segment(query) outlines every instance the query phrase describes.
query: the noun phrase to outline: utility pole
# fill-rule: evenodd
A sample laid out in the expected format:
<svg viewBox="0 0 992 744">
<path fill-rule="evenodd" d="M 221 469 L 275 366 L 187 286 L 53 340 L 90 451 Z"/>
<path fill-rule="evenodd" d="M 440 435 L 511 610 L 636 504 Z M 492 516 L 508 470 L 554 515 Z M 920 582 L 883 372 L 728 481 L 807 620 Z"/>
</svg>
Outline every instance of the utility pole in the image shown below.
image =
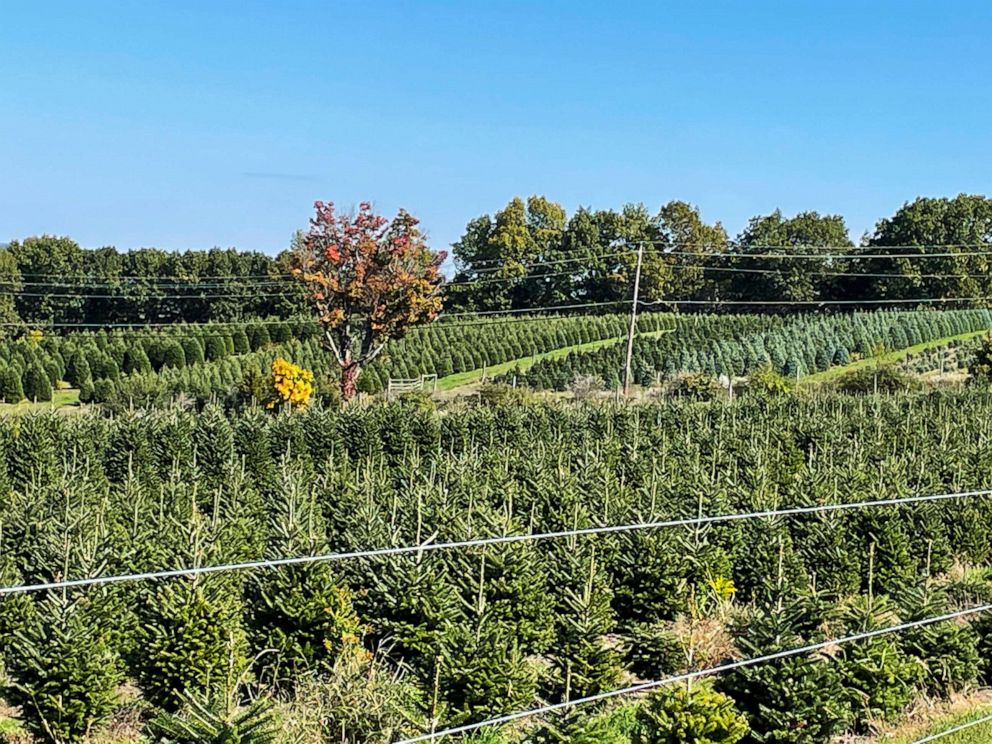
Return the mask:
<svg viewBox="0 0 992 744">
<path fill-rule="evenodd" d="M 630 389 L 633 345 L 636 323 L 636 318 L 639 295 L 639 284 L 643 253 L 643 243 L 639 243 L 635 275 L 629 332 L 628 337 L 626 355 L 624 381 L 624 397 L 629 396 Z"/>
</svg>

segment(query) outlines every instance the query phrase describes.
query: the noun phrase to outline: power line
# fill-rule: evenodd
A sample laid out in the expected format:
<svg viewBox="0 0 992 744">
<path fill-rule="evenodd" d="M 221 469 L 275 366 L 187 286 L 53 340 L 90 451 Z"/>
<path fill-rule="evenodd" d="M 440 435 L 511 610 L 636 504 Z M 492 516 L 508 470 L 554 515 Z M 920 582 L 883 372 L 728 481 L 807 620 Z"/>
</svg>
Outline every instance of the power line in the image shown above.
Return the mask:
<svg viewBox="0 0 992 744">
<path fill-rule="evenodd" d="M 791 260 L 814 260 L 837 259 L 871 260 L 894 259 L 915 260 L 919 259 L 934 258 L 992 256 L 992 250 L 909 254 L 864 253 L 820 254 L 781 253 L 757 252 L 752 253 L 732 252 L 705 254 L 676 250 L 664 251 L 661 255 L 680 256 L 690 256 L 696 258 L 725 258 Z M 794 248 L 803 246 L 789 246 L 782 249 Z M 872 247 L 873 250 L 885 247 Z"/>
<path fill-rule="evenodd" d="M 992 714 L 961 724 L 932 735 L 926 736 L 917 740 L 912 744 L 923 744 L 927 742 L 935 741 L 951 734 L 965 730 L 984 723 L 992 722 Z"/>
<path fill-rule="evenodd" d="M 635 247 L 626 251 L 607 253 L 588 253 L 584 256 L 571 258 L 553 259 L 525 263 L 509 264 L 509 266 L 515 269 L 525 269 L 537 267 L 574 263 L 586 261 L 624 256 L 632 256 L 636 251 Z M 508 267 L 507 261 L 502 258 L 503 264 L 492 268 L 486 268 L 478 269 L 470 268 L 466 270 L 473 274 L 490 273 L 500 271 Z"/>
<path fill-rule="evenodd" d="M 702 300 L 690 300 L 668 299 L 649 301 L 639 301 L 643 305 L 694 305 L 717 306 L 725 305 L 732 306 L 828 306 L 914 304 L 926 304 L 988 302 L 992 301 L 992 297 L 988 296 L 978 297 L 918 298 L 867 299 L 849 300 L 726 300 L 722 299 Z"/>
<path fill-rule="evenodd" d="M 192 300 L 245 299 L 251 295 L 243 294 L 200 294 L 178 295 L 161 294 L 140 296 L 121 294 L 111 294 L 52 292 L 29 292 L 0 290 L 0 296 L 27 297 L 42 297 L 52 299 L 62 298 L 71 299 L 107 299 L 144 302 L 157 302 L 169 300 Z M 256 297 L 260 294 L 266 299 L 291 297 L 288 292 L 259 293 L 255 290 L 253 293 Z"/>
<path fill-rule="evenodd" d="M 398 741 L 394 744 L 410 744 L 473 731 L 489 726 L 497 726 L 530 717 L 629 694 L 651 690 L 660 687 L 736 670 L 786 658 L 820 651 L 848 643 L 852 643 L 911 629 L 948 621 L 992 610 L 992 603 L 919 620 L 906 622 L 884 628 L 872 630 L 750 658 L 642 683 L 589 696 L 507 714 L 482 721 L 448 728 Z"/>
<path fill-rule="evenodd" d="M 469 316 L 476 317 L 481 316 L 511 314 L 575 309 L 616 305 L 627 305 L 630 300 L 617 300 L 615 301 L 606 301 L 579 303 L 551 306 L 545 306 L 529 308 L 522 308 L 499 310 L 477 311 L 472 311 L 452 313 L 442 313 L 438 318 L 447 317 L 465 317 Z"/>
<path fill-rule="evenodd" d="M 798 515 L 837 512 L 866 508 L 893 506 L 901 507 L 907 504 L 945 501 L 992 495 L 992 489 L 881 499 L 860 502 L 831 504 L 710 516 L 572 529 L 551 532 L 501 536 L 436 543 L 430 542 L 421 544 L 303 556 L 115 575 L 0 587 L 0 595 L 82 587 L 136 581 L 185 577 L 239 570 L 247 570 L 371 558 L 534 541 L 655 529 L 711 525 L 763 518 L 793 517 Z"/>
<path fill-rule="evenodd" d="M 302 283 L 290 279 L 282 280 L 261 281 L 199 282 L 182 282 L 170 283 L 148 282 L 132 282 L 118 283 L 105 281 L 97 282 L 82 281 L 74 282 L 69 281 L 55 282 L 22 281 L 8 278 L 0 280 L 0 285 L 23 287 L 46 287 L 76 289 L 106 289 L 162 291 L 190 289 L 218 289 L 249 288 L 283 286 L 298 286 L 302 287 Z"/>
<path fill-rule="evenodd" d="M 239 289 L 248 290 L 269 287 L 293 287 L 302 290 L 302 283 L 289 278 L 255 282 L 210 282 L 161 284 L 144 282 L 129 284 L 105 282 L 44 282 L 0 280 L 0 286 L 35 287 L 47 287 L 73 289 L 112 289 L 162 292 L 175 289 Z M 988 279 L 989 274 L 984 272 L 934 273 L 909 274 L 900 272 L 803 271 L 804 274 L 814 276 L 861 278 L 951 279 L 970 278 Z M 576 270 L 444 282 L 442 288 L 462 286 L 478 286 L 516 282 L 529 282 L 566 276 L 576 276 Z M 734 266 L 710 266 L 703 263 L 682 262 L 670 264 L 668 268 L 681 271 L 696 269 L 706 272 L 780 275 L 783 269 L 767 268 L 749 268 Z M 521 267 L 528 268 L 554 265 L 560 261 L 550 261 L 528 264 Z M 688 254 L 695 258 L 706 258 L 697 254 Z M 663 253 L 660 255 L 683 255 L 687 254 Z M 780 256 L 784 258 L 795 258 L 795 256 Z M 726 254 L 714 254 L 722 258 Z"/>
<path fill-rule="evenodd" d="M 109 274 L 103 275 L 87 274 L 80 276 L 72 276 L 73 279 L 92 279 L 101 281 L 120 280 L 151 281 L 197 281 L 197 277 L 174 275 L 125 275 Z M 234 275 L 230 274 L 216 275 L 203 275 L 204 280 L 241 279 L 272 279 L 290 275 L 269 273 L 267 274 L 254 274 Z M 18 272 L 21 277 L 60 278 L 65 279 L 68 272 Z"/>
<path fill-rule="evenodd" d="M 803 274 L 809 276 L 820 276 L 862 278 L 878 278 L 929 279 L 933 278 L 946 279 L 973 278 L 990 279 L 990 274 L 986 272 L 972 273 L 968 272 L 956 273 L 938 273 L 910 274 L 895 272 L 850 272 L 812 271 L 802 270 Z M 701 264 L 686 264 L 672 264 L 669 268 L 676 270 L 698 269 L 702 271 L 734 273 L 782 275 L 783 269 L 759 269 L 755 268 L 706 266 Z"/>
<path fill-rule="evenodd" d="M 114 322 L 110 323 L 88 322 L 66 322 L 34 321 L 6 322 L 0 323 L 0 327 L 19 328 L 26 330 L 53 328 L 83 328 L 95 330 L 108 329 L 131 330 L 147 330 L 167 328 L 222 330 L 219 326 L 241 327 L 258 324 L 267 325 L 276 325 L 315 321 L 289 318 L 291 319 L 254 319 L 235 321 L 179 322 Z"/>
</svg>

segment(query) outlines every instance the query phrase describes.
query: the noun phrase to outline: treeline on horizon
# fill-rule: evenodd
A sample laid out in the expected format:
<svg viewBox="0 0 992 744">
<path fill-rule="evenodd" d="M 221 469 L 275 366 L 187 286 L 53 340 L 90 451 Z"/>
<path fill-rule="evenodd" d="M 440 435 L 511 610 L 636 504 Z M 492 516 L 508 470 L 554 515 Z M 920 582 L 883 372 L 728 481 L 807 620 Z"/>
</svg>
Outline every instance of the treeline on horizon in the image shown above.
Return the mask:
<svg viewBox="0 0 992 744">
<path fill-rule="evenodd" d="M 917 198 L 882 220 L 855 245 L 843 216 L 807 211 L 788 217 L 777 211 L 752 218 L 740 234 L 732 238 L 720 222 L 705 223 L 698 208 L 684 201 L 670 201 L 653 214 L 642 204 L 628 204 L 618 210 L 579 208 L 570 217 L 562 206 L 542 196 L 512 199 L 501 211 L 471 220 L 452 251 L 456 271 L 445 290 L 446 311 L 494 311 L 600 303 L 605 313 L 630 300 L 639 244 L 644 246 L 640 296 L 645 302 L 674 303 L 663 308 L 715 310 L 743 302 L 749 311 L 811 310 L 809 303 L 864 303 L 864 307 L 911 306 L 918 300 L 952 300 L 955 307 L 986 304 L 992 293 L 992 198 L 962 194 L 952 198 Z M 0 249 L 0 324 L 147 324 L 246 320 L 299 315 L 310 312 L 301 287 L 289 278 L 287 250 L 275 256 L 232 249 L 176 252 L 147 248 L 122 252 L 112 247 L 85 250 L 70 238 L 45 235 L 12 242 Z"/>
<path fill-rule="evenodd" d="M 885 301 L 947 299 L 987 300 L 991 296 L 992 198 L 963 194 L 950 198 L 919 198 L 902 206 L 894 215 L 882 219 L 855 246 L 843 217 L 805 210 L 789 218 L 778 211 L 752 218 L 734 239 L 719 222 L 706 224 L 697 207 L 682 201 L 670 201 L 652 215 L 642 204 L 628 204 L 618 211 L 581 208 L 569 217 L 560 205 L 540 196 L 512 200 L 503 210 L 472 220 L 453 250 L 457 271 L 451 282 L 448 307 L 483 310 L 630 301 L 639 244 L 645 246 L 639 296 L 649 302 L 686 302 L 685 306 L 713 310 L 721 303 L 760 303 L 747 309 L 793 311 L 798 308 L 770 303 L 864 302 L 874 307 Z"/>
</svg>

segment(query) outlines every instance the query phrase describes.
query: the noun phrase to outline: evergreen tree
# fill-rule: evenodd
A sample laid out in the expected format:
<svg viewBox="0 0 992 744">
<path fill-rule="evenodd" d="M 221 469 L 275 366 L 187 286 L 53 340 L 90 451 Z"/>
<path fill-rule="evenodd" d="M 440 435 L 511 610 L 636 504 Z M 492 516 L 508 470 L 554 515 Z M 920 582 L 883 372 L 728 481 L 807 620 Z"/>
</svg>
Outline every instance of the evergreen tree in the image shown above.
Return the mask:
<svg viewBox="0 0 992 744">
<path fill-rule="evenodd" d="M 239 327 L 234 329 L 231 335 L 233 350 L 233 354 L 248 354 L 251 350 L 249 340 L 243 328 Z"/>
<path fill-rule="evenodd" d="M 20 374 L 15 366 L 5 366 L 0 369 L 0 399 L 7 403 L 18 403 L 25 398 Z"/>
<path fill-rule="evenodd" d="M 832 660 L 821 655 L 799 655 L 784 658 L 736 670 L 719 679 L 716 684 L 718 690 L 730 695 L 747 718 L 755 741 L 797 744 L 822 744 L 845 729 L 851 715 L 848 694 L 842 685 L 840 672 Z M 810 626 L 811 619 L 800 605 L 790 605 L 781 611 L 769 612 L 758 610 L 749 618 L 743 619 L 737 629 L 737 641 L 744 657 L 757 657 L 823 640 L 822 635 Z"/>
<path fill-rule="evenodd" d="M 21 707 L 25 722 L 31 731 L 53 741 L 79 741 L 87 737 L 94 726 L 109 718 L 117 703 L 117 687 L 122 680 L 120 660 L 112 649 L 105 631 L 88 610 L 85 597 L 70 601 L 52 595 L 42 600 L 29 627 L 15 636 L 9 655 L 9 670 L 16 682 L 5 690 L 9 701 Z"/>
<path fill-rule="evenodd" d="M 631 744 L 734 744 L 741 741 L 748 732 L 747 720 L 737 711 L 731 698 L 713 690 L 711 686 L 706 683 L 692 687 L 665 687 L 651 693 L 644 705 L 638 708 Z"/>
<path fill-rule="evenodd" d="M 185 359 L 187 365 L 201 364 L 205 361 L 204 350 L 200 341 L 196 337 L 187 335 L 180 338 L 180 344 L 183 350 Z"/>
<path fill-rule="evenodd" d="M 82 350 L 78 350 L 71 355 L 66 368 L 65 377 L 66 381 L 74 387 L 79 387 L 83 381 L 91 377 L 91 372 L 89 363 L 86 355 Z"/>
<path fill-rule="evenodd" d="M 122 367 L 125 374 L 145 374 L 152 371 L 152 366 L 143 346 L 136 343 L 127 347 L 124 354 Z"/>
<path fill-rule="evenodd" d="M 52 400 L 52 387 L 47 374 L 42 366 L 37 361 L 26 368 L 22 376 L 22 384 L 25 397 L 30 401 L 37 401 L 39 402 Z"/>
<path fill-rule="evenodd" d="M 143 611 L 142 635 L 137 648 L 137 676 L 145 697 L 154 705 L 170 712 L 178 710 L 185 700 L 184 695 L 191 692 L 213 702 L 225 693 L 247 666 L 245 633 L 241 625 L 242 606 L 219 584 L 206 585 L 185 581 L 158 587 Z"/>
<path fill-rule="evenodd" d="M 618 652 L 607 644 L 606 637 L 614 628 L 614 619 L 611 607 L 611 594 L 607 579 L 593 555 L 586 557 L 566 553 L 564 569 L 555 581 L 561 597 L 556 613 L 556 634 L 550 651 L 555 668 L 555 686 L 559 695 L 565 699 L 588 696 L 615 687 L 621 671 Z"/>
<path fill-rule="evenodd" d="M 208 361 L 216 361 L 225 358 L 228 354 L 226 343 L 222 337 L 218 332 L 211 332 L 205 339 L 204 347 L 205 359 Z"/>
<path fill-rule="evenodd" d="M 186 366 L 186 359 L 181 345 L 174 339 L 170 339 L 162 342 L 161 350 L 162 368 L 181 368 Z"/>
</svg>

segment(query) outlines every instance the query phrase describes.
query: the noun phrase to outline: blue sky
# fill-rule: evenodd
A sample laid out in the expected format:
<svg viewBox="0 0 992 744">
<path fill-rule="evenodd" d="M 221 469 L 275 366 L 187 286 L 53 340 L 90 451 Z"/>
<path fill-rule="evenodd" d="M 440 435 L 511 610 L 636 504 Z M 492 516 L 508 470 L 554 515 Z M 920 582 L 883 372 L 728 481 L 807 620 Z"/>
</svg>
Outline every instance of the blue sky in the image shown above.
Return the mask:
<svg viewBox="0 0 992 744">
<path fill-rule="evenodd" d="M 0 241 L 45 232 L 71 235 L 85 246 L 203 248 L 218 245 L 277 252 L 306 221 L 317 197 L 348 207 L 368 198 L 386 213 L 403 206 L 420 217 L 438 249 L 457 239 L 469 218 L 501 208 L 513 195 L 543 194 L 572 208 L 643 202 L 653 211 L 669 199 L 686 199 L 734 233 L 754 214 L 809 209 L 845 215 L 854 238 L 914 196 L 992 191 L 992 3 L 976 1 L 770 2 L 363 2 L 10 2 L 3 3 L 0 27 Z"/>
</svg>

